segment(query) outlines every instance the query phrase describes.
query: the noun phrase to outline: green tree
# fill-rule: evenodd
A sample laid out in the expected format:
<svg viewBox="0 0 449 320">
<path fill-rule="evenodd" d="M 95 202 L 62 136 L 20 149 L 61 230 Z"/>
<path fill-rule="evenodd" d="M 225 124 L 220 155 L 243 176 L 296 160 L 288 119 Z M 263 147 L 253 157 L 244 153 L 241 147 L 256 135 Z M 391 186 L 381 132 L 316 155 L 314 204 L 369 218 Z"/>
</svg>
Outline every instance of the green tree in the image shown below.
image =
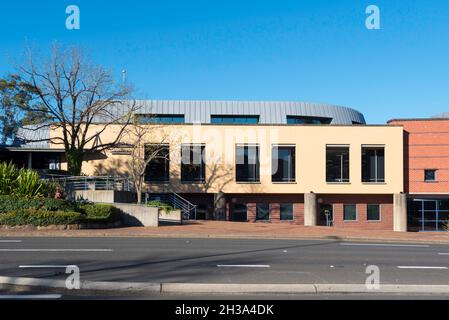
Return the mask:
<svg viewBox="0 0 449 320">
<path fill-rule="evenodd" d="M 0 144 L 5 144 L 14 139 L 17 130 L 22 123 L 25 122 L 26 111 L 32 98 L 32 96 L 26 89 L 23 84 L 22 80 L 19 75 L 12 74 L 0 79 Z"/>
</svg>

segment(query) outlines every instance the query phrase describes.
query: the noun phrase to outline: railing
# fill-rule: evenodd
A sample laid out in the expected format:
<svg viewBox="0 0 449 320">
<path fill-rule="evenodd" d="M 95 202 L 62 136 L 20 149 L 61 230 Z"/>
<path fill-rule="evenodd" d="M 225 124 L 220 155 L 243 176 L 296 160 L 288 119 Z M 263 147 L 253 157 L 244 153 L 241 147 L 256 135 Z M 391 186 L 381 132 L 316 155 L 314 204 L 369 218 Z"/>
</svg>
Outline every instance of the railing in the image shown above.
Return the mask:
<svg viewBox="0 0 449 320">
<path fill-rule="evenodd" d="M 50 181 L 55 182 L 61 185 L 62 188 L 66 190 L 71 190 L 75 191 L 80 190 L 107 190 L 130 191 L 131 189 L 131 185 L 129 179 L 125 177 L 105 176 L 94 176 L 90 177 L 84 176 L 68 176 L 52 175 L 48 175 L 41 178 Z"/>
<path fill-rule="evenodd" d="M 161 201 L 169 204 L 175 208 L 181 210 L 182 214 L 184 220 L 196 219 L 196 213 L 197 205 L 192 204 L 191 202 L 186 199 L 175 193 L 156 194 L 152 193 L 145 193 L 145 201 L 146 205 L 149 201 Z"/>
</svg>

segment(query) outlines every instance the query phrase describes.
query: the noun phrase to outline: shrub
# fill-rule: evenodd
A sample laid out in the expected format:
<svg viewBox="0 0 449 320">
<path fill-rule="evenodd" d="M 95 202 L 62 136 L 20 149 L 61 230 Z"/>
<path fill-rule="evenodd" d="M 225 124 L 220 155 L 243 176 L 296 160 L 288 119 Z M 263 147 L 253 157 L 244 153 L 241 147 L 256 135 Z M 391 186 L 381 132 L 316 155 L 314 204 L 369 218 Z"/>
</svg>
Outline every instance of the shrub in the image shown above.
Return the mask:
<svg viewBox="0 0 449 320">
<path fill-rule="evenodd" d="M 12 190 L 14 185 L 14 181 L 15 181 L 18 175 L 18 171 L 16 167 L 10 162 L 10 163 L 3 162 L 1 163 L 0 164 L 0 194 L 4 195 L 5 194 L 10 194 Z"/>
<path fill-rule="evenodd" d="M 164 202 L 156 200 L 152 201 L 147 202 L 147 206 L 154 207 L 158 207 L 162 209 L 168 213 L 169 212 L 173 210 L 174 210 L 173 206 Z"/>
<path fill-rule="evenodd" d="M 52 211 L 29 209 L 24 210 L 14 211 L 0 214 L 0 225 L 16 226 L 23 225 L 41 226 L 58 225 L 67 225 L 76 224 L 82 221 L 82 214 L 78 212 L 68 211 Z"/>
<path fill-rule="evenodd" d="M 21 210 L 26 209 L 31 209 L 51 211 L 80 211 L 76 203 L 69 201 L 50 198 L 39 198 L 31 199 L 23 198 L 15 196 L 7 195 L 0 195 L 0 212 L 5 212 Z"/>
<path fill-rule="evenodd" d="M 112 205 L 106 204 L 88 204 L 80 206 L 81 211 L 85 214 L 84 218 L 87 222 L 100 223 L 110 223 L 118 221 L 121 219 L 121 211 L 117 208 Z"/>
<path fill-rule="evenodd" d="M 18 170 L 14 164 L 2 162 L 4 163 L 0 163 L 0 195 L 14 195 L 31 198 L 35 198 L 54 195 L 55 184 L 41 180 L 36 171 L 27 169 L 22 169 Z"/>
</svg>

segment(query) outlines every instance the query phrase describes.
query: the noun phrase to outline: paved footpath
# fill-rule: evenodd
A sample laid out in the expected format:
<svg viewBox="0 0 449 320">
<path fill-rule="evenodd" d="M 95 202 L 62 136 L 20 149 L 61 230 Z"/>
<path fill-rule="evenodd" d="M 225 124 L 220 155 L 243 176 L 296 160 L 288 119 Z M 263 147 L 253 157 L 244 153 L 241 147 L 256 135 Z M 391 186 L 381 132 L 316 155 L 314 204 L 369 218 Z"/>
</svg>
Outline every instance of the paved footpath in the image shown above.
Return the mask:
<svg viewBox="0 0 449 320">
<path fill-rule="evenodd" d="M 421 242 L 430 243 L 449 243 L 449 232 L 414 232 L 402 233 L 390 231 L 364 230 L 347 228 L 343 229 L 320 227 L 308 227 L 288 224 L 254 223 L 244 223 L 221 221 L 192 221 L 182 225 L 174 225 L 155 227 L 136 227 L 96 230 L 41 230 L 19 229 L 0 229 L 0 237 L 32 236 L 57 237 L 149 237 L 172 238 L 222 238 L 255 239 L 329 239 L 363 241 Z"/>
</svg>

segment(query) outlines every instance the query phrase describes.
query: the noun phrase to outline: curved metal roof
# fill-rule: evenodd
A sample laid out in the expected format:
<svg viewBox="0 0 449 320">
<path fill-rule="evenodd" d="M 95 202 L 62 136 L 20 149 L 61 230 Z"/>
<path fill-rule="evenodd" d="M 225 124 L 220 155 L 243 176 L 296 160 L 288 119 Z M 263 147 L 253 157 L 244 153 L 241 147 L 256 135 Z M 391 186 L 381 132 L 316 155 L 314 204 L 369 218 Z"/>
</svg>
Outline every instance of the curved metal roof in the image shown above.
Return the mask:
<svg viewBox="0 0 449 320">
<path fill-rule="evenodd" d="M 186 123 L 192 123 L 196 122 L 205 123 L 210 123 L 211 115 L 258 115 L 260 124 L 287 124 L 287 116 L 296 116 L 323 117 L 332 118 L 331 124 L 351 124 L 355 123 L 366 124 L 363 114 L 351 108 L 326 104 L 298 102 L 260 101 L 226 101 L 204 100 L 137 100 L 139 108 L 138 113 L 142 114 L 175 115 L 184 115 Z M 112 107 L 117 115 L 125 113 L 128 108 L 126 102 Z M 102 123 L 101 117 L 95 120 Z"/>
</svg>

